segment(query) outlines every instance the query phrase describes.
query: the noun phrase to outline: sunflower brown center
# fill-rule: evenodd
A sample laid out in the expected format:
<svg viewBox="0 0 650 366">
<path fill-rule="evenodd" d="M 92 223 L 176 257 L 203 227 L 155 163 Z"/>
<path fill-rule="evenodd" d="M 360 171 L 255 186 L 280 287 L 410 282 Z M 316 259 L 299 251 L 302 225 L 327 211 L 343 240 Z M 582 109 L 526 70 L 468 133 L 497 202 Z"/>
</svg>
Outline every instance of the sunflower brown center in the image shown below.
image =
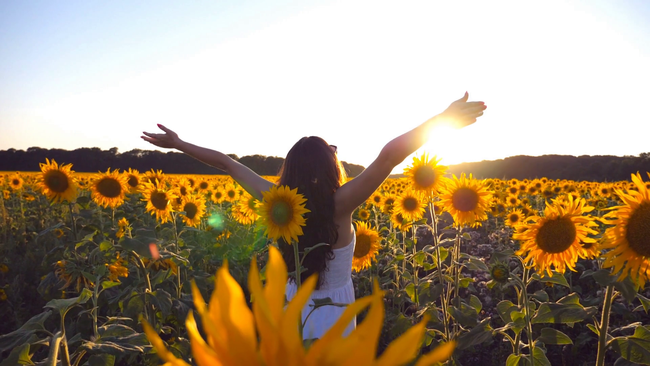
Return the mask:
<svg viewBox="0 0 650 366">
<path fill-rule="evenodd" d="M 452 196 L 452 201 L 454 208 L 460 211 L 471 211 L 476 209 L 479 201 L 479 197 L 477 192 L 470 188 L 462 187 L 455 191 Z"/>
<path fill-rule="evenodd" d="M 198 211 L 198 208 L 195 203 L 189 202 L 184 205 L 184 209 L 183 209 L 186 213 L 186 217 L 190 219 L 193 219 L 196 215 Z"/>
<path fill-rule="evenodd" d="M 509 219 L 511 223 L 515 223 L 519 222 L 520 217 L 519 216 L 518 214 L 511 214 L 509 217 Z"/>
<path fill-rule="evenodd" d="M 223 193 L 220 191 L 216 191 L 218 192 L 215 192 L 214 196 L 218 199 L 221 199 L 223 197 Z"/>
<path fill-rule="evenodd" d="M 236 196 L 236 192 L 233 190 L 229 190 L 227 193 L 228 197 L 232 199 L 233 198 Z"/>
<path fill-rule="evenodd" d="M 188 191 L 186 186 L 181 186 L 180 189 L 180 194 L 184 196 L 188 194 Z"/>
<path fill-rule="evenodd" d="M 150 200 L 152 204 L 156 209 L 161 210 L 166 210 L 168 202 L 168 200 L 167 195 L 163 192 L 156 191 L 151 194 L 151 196 Z"/>
<path fill-rule="evenodd" d="M 129 186 L 134 188 L 138 186 L 139 182 L 138 178 L 134 175 L 130 175 L 128 180 L 128 184 Z"/>
<path fill-rule="evenodd" d="M 206 182 L 201 182 L 199 186 L 200 188 L 200 189 L 204 190 L 208 188 L 208 183 Z"/>
<path fill-rule="evenodd" d="M 119 182 L 113 178 L 103 178 L 98 182 L 96 187 L 98 192 L 104 197 L 113 198 L 118 197 L 122 192 L 122 188 Z"/>
<path fill-rule="evenodd" d="M 436 174 L 433 168 L 429 165 L 420 167 L 415 171 L 414 176 L 414 180 L 420 187 L 428 188 L 434 184 L 436 179 Z"/>
<path fill-rule="evenodd" d="M 367 255 L 370 251 L 371 247 L 371 238 L 367 235 L 361 234 L 357 236 L 354 251 L 354 257 L 358 258 L 362 258 Z"/>
<path fill-rule="evenodd" d="M 646 257 L 650 257 L 650 202 L 647 201 L 640 204 L 631 215 L 628 221 L 626 232 L 626 238 L 631 248 L 638 254 Z"/>
<path fill-rule="evenodd" d="M 403 206 L 406 211 L 411 212 L 416 211 L 418 207 L 418 201 L 416 198 L 412 197 L 408 197 L 403 200 Z"/>
<path fill-rule="evenodd" d="M 559 217 L 546 221 L 540 228 L 536 236 L 536 242 L 540 249 L 548 253 L 561 253 L 568 249 L 574 242 L 576 238 L 576 228 L 574 223 L 568 217 Z"/>
<path fill-rule="evenodd" d="M 17 179 L 13 179 L 12 181 L 12 185 L 16 186 L 20 185 L 20 181 Z"/>
<path fill-rule="evenodd" d="M 66 174 L 58 170 L 52 170 L 45 174 L 44 182 L 48 189 L 54 192 L 59 193 L 63 193 L 69 188 L 70 184 L 68 178 Z"/>
<path fill-rule="evenodd" d="M 256 209 L 256 199 L 254 198 L 249 198 L 247 202 L 247 205 L 249 209 L 254 210 Z"/>
<path fill-rule="evenodd" d="M 271 211 L 271 219 L 273 223 L 279 226 L 284 226 L 288 224 L 292 220 L 293 216 L 293 209 L 288 203 L 283 201 L 280 201 L 273 204 Z"/>
</svg>

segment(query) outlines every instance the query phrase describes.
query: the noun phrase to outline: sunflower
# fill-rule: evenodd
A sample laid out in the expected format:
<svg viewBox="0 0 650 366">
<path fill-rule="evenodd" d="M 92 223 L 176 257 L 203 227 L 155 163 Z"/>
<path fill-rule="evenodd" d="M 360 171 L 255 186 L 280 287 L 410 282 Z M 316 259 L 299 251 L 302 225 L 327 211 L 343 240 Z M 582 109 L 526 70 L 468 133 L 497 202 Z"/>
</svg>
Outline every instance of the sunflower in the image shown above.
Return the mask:
<svg viewBox="0 0 650 366">
<path fill-rule="evenodd" d="M 650 276 L 650 190 L 643 181 L 639 173 L 635 173 L 631 177 L 638 190 L 631 190 L 626 193 L 620 190 L 616 190 L 616 194 L 622 199 L 623 205 L 614 207 L 615 210 L 605 216 L 613 219 L 614 227 L 608 228 L 605 232 L 602 248 L 611 250 L 604 254 L 605 260 L 603 266 L 607 268 L 614 267 L 613 272 L 620 273 L 619 280 L 629 277 L 642 289 Z"/>
<path fill-rule="evenodd" d="M 182 198 L 189 195 L 192 190 L 191 186 L 186 178 L 182 178 L 182 179 L 178 181 L 175 185 L 176 192 L 178 196 Z"/>
<path fill-rule="evenodd" d="M 440 185 L 447 168 L 446 166 L 438 165 L 441 159 L 438 159 L 434 156 L 431 160 L 426 152 L 420 158 L 416 157 L 413 158 L 413 164 L 404 169 L 404 174 L 410 181 L 412 187 L 415 191 L 422 192 L 428 195 L 435 193 Z"/>
<path fill-rule="evenodd" d="M 232 203 L 236 201 L 239 197 L 239 189 L 238 189 L 233 185 L 235 184 L 227 184 L 224 190 L 224 200 Z"/>
<path fill-rule="evenodd" d="M 269 191 L 262 192 L 263 200 L 259 208 L 262 223 L 265 227 L 265 234 L 274 240 L 278 240 L 281 236 L 287 243 L 298 242 L 298 236 L 303 234 L 301 226 L 306 226 L 306 220 L 302 215 L 310 211 L 305 206 L 306 198 L 301 194 L 297 194 L 297 188 L 292 190 L 287 186 L 277 186 L 273 185 Z"/>
<path fill-rule="evenodd" d="M 156 170 L 152 169 L 151 170 L 145 173 L 141 179 L 142 181 L 156 185 L 158 185 L 162 186 L 163 182 L 165 182 L 166 178 L 165 174 L 160 170 L 154 171 Z"/>
<path fill-rule="evenodd" d="M 370 218 L 370 213 L 367 209 L 361 208 L 359 208 L 357 212 L 357 218 L 358 216 L 359 220 L 366 221 Z"/>
<path fill-rule="evenodd" d="M 210 188 L 210 184 L 207 179 L 201 179 L 194 187 L 197 192 L 203 194 L 207 194 Z"/>
<path fill-rule="evenodd" d="M 106 265 L 109 271 L 109 275 L 108 276 L 110 280 L 116 282 L 120 282 L 119 279 L 120 277 L 124 277 L 124 278 L 128 277 L 129 271 L 127 267 L 123 266 L 122 262 L 118 260 L 114 263 L 109 265 L 109 264 Z"/>
<path fill-rule="evenodd" d="M 130 235 L 130 229 L 131 231 L 130 225 L 127 219 L 123 217 L 118 221 L 118 225 L 119 229 L 116 233 L 116 237 L 118 238 L 122 238 L 128 230 L 129 232 L 129 237 Z"/>
<path fill-rule="evenodd" d="M 64 201 L 73 202 L 77 196 L 77 185 L 74 177 L 73 176 L 74 171 L 71 170 L 72 164 L 62 165 L 59 166 L 54 160 L 50 161 L 46 158 L 46 164 L 40 163 L 41 174 L 38 174 L 36 180 L 36 184 L 47 198 L 52 201 L 55 201 L 60 203 Z"/>
<path fill-rule="evenodd" d="M 506 190 L 507 193 L 511 195 L 518 195 L 519 193 L 519 188 L 517 186 L 513 185 L 511 186 L 509 186 Z"/>
<path fill-rule="evenodd" d="M 552 267 L 560 273 L 564 273 L 567 267 L 573 271 L 578 258 L 591 258 L 596 256 L 597 252 L 595 246 L 596 240 L 587 236 L 590 234 L 594 235 L 599 232 L 591 228 L 598 226 L 593 217 L 583 215 L 593 210 L 592 206 L 586 206 L 586 202 L 583 198 L 575 199 L 569 195 L 567 201 L 561 203 L 558 199 L 554 200 L 552 204 L 547 204 L 544 213 L 544 217 L 534 216 L 529 218 L 517 228 L 518 232 L 513 235 L 513 239 L 521 241 L 520 249 L 516 253 L 525 257 L 525 262 L 532 261 L 532 264 L 540 274 L 545 272 L 552 276 Z"/>
<path fill-rule="evenodd" d="M 458 227 L 465 226 L 479 226 L 481 221 L 487 220 L 487 212 L 490 208 L 490 202 L 492 198 L 492 194 L 487 189 L 483 181 L 473 179 L 471 173 L 468 179 L 463 172 L 459 179 L 454 175 L 453 179 L 449 180 L 445 186 L 441 191 L 439 204 L 448 212 L 452 215 L 455 223 Z"/>
<path fill-rule="evenodd" d="M 54 234 L 56 238 L 62 238 L 65 234 L 65 233 L 62 229 L 58 228 L 57 228 L 53 230 L 53 234 Z"/>
<path fill-rule="evenodd" d="M 401 194 L 397 199 L 393 207 L 394 212 L 402 215 L 403 219 L 410 221 L 416 221 L 422 218 L 425 212 L 426 204 L 421 194 L 411 189 L 408 189 Z"/>
<path fill-rule="evenodd" d="M 393 225 L 396 229 L 403 232 L 409 230 L 407 229 L 411 226 L 412 222 L 405 220 L 401 212 L 393 212 L 393 213 L 390 218 Z"/>
<path fill-rule="evenodd" d="M 214 203 L 218 204 L 222 203 L 225 199 L 226 197 L 225 193 L 221 188 L 215 187 L 215 189 L 211 195 L 210 194 L 210 198 Z"/>
<path fill-rule="evenodd" d="M 24 183 L 24 180 L 19 173 L 12 174 L 14 175 L 9 176 L 9 186 L 14 190 L 19 190 L 23 187 Z"/>
<path fill-rule="evenodd" d="M 522 205 L 519 209 L 524 217 L 532 216 L 536 211 L 531 206 L 527 204 L 528 205 Z"/>
<path fill-rule="evenodd" d="M 507 211 L 507 207 L 504 203 L 497 200 L 493 199 L 489 207 L 490 212 L 493 216 L 497 217 L 501 217 L 505 215 Z"/>
<path fill-rule="evenodd" d="M 231 211 L 236 221 L 244 225 L 248 225 L 252 224 L 260 217 L 257 212 L 259 200 L 246 192 L 240 196 L 239 200 L 232 206 Z"/>
<path fill-rule="evenodd" d="M 508 265 L 504 263 L 500 263 L 496 262 L 490 269 L 490 274 L 493 280 L 498 283 L 503 284 L 507 283 L 510 273 Z"/>
<path fill-rule="evenodd" d="M 521 223 L 521 222 L 525 217 L 525 215 L 519 209 L 515 209 L 511 211 L 506 215 L 505 224 L 508 226 L 514 227 Z"/>
<path fill-rule="evenodd" d="M 393 211 L 394 205 L 398 197 L 394 194 L 388 193 L 383 196 L 383 198 L 381 204 L 381 209 L 384 214 L 391 215 Z"/>
<path fill-rule="evenodd" d="M 136 170 L 129 168 L 128 171 L 123 172 L 122 175 L 126 178 L 130 193 L 134 193 L 138 192 L 138 187 L 140 184 L 140 174 L 138 170 Z"/>
<path fill-rule="evenodd" d="M 186 226 L 194 227 L 198 227 L 201 222 L 201 220 L 205 214 L 206 206 L 205 200 L 202 196 L 198 195 L 188 195 L 183 198 L 180 206 L 180 210 L 185 212 L 180 214 L 181 217 Z"/>
<path fill-rule="evenodd" d="M 366 200 L 366 204 L 368 207 L 373 206 L 380 207 L 380 206 L 382 202 L 382 194 L 377 191 L 376 191 Z"/>
<path fill-rule="evenodd" d="M 508 206 L 513 207 L 519 206 L 521 202 L 517 196 L 515 195 L 508 195 L 505 200 L 505 202 Z"/>
<path fill-rule="evenodd" d="M 378 233 L 363 222 L 356 222 L 356 243 L 354 248 L 354 252 L 352 260 L 352 269 L 358 272 L 370 267 L 372 261 L 377 254 L 380 247 L 380 238 Z"/>
<path fill-rule="evenodd" d="M 156 216 L 156 219 L 163 223 L 171 220 L 172 202 L 177 196 L 172 191 L 168 190 L 161 184 L 156 185 L 145 181 L 141 186 L 142 188 L 143 196 L 142 200 L 146 202 L 146 211 L 151 212 L 151 214 Z"/>
<path fill-rule="evenodd" d="M 111 173 L 109 168 L 106 173 L 101 173 L 93 177 L 91 189 L 92 191 L 92 198 L 95 203 L 100 206 L 107 207 L 116 208 L 124 203 L 124 199 L 129 188 L 127 180 L 125 176 L 120 174 L 115 170 Z"/>
<path fill-rule="evenodd" d="M 549 200 L 555 196 L 555 192 L 553 191 L 553 187 L 549 185 L 546 185 L 542 187 L 541 191 L 541 195 L 545 200 Z"/>
<path fill-rule="evenodd" d="M 4 200 L 9 200 L 11 196 L 11 192 L 8 190 L 3 190 L 3 194 Z"/>
</svg>

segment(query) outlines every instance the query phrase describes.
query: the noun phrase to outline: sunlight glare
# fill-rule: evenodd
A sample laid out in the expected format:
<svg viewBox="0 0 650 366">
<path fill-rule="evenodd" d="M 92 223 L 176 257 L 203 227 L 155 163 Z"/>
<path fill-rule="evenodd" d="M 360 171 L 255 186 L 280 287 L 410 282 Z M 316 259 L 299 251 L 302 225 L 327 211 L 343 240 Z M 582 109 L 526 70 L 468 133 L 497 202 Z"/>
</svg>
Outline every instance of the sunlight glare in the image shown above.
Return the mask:
<svg viewBox="0 0 650 366">
<path fill-rule="evenodd" d="M 462 141 L 462 131 L 453 127 L 453 123 L 442 123 L 432 128 L 429 133 L 429 137 L 428 141 L 420 150 L 436 156 L 441 159 L 440 164 L 447 165 L 457 164 L 464 161 L 469 161 L 471 152 L 466 149 Z"/>
</svg>

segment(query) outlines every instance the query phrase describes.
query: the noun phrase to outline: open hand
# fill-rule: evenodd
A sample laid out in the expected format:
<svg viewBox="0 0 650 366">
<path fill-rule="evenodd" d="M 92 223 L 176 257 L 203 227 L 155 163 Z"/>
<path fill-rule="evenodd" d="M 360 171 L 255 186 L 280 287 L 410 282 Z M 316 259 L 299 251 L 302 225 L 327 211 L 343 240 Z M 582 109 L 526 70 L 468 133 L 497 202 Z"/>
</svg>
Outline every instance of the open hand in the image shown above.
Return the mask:
<svg viewBox="0 0 650 366">
<path fill-rule="evenodd" d="M 160 134 L 144 132 L 142 133 L 147 136 L 141 136 L 141 138 L 157 146 L 164 148 L 176 148 L 181 141 L 177 134 L 173 131 L 167 128 L 160 124 L 157 124 L 158 127 L 166 133 Z"/>
<path fill-rule="evenodd" d="M 466 92 L 462 98 L 453 102 L 444 112 L 439 115 L 445 123 L 449 123 L 453 128 L 462 128 L 472 124 L 476 121 L 478 117 L 482 116 L 484 111 L 487 107 L 484 102 L 468 102 L 468 93 Z"/>
</svg>

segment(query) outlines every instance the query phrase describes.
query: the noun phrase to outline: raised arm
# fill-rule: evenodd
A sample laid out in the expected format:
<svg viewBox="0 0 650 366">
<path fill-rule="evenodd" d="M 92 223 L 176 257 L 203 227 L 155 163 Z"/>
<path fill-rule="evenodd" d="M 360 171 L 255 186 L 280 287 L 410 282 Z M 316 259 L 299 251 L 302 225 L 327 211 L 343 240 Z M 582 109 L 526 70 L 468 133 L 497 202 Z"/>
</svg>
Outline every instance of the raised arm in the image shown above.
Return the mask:
<svg viewBox="0 0 650 366">
<path fill-rule="evenodd" d="M 371 196 L 390 174 L 393 169 L 411 154 L 421 147 L 428 140 L 431 129 L 436 125 L 447 124 L 455 128 L 462 128 L 474 123 L 478 117 L 482 116 L 486 107 L 483 102 L 468 102 L 468 92 L 462 98 L 454 102 L 442 113 L 429 119 L 415 128 L 395 138 L 386 144 L 376 159 L 358 176 L 338 189 L 335 195 L 336 216 L 341 217 L 351 215 L 354 210 Z"/>
<path fill-rule="evenodd" d="M 160 134 L 143 132 L 142 139 L 160 147 L 167 148 L 174 148 L 196 159 L 225 172 L 241 185 L 245 190 L 258 199 L 262 201 L 262 196 L 261 192 L 268 190 L 275 184 L 263 178 L 253 171 L 244 165 L 224 154 L 220 152 L 201 147 L 181 140 L 175 132 L 159 124 L 158 127 L 166 133 Z"/>
</svg>

